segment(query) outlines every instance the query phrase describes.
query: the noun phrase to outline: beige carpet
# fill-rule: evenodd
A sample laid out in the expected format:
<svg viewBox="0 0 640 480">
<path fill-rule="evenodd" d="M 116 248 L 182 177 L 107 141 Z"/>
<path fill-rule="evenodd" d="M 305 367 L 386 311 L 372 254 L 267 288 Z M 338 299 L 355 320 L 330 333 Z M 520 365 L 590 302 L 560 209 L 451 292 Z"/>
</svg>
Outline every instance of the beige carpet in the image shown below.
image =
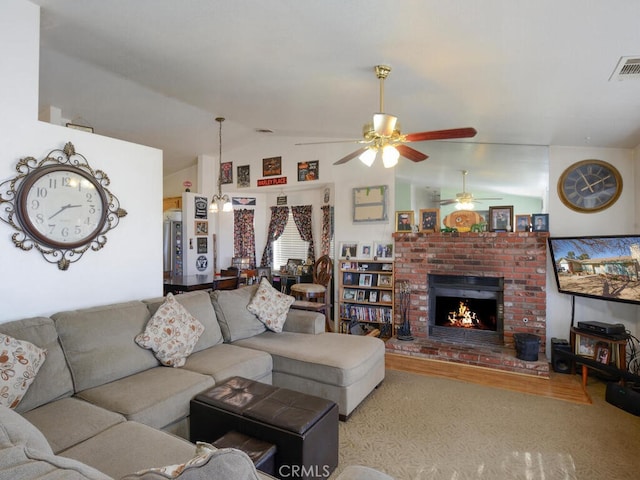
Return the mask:
<svg viewBox="0 0 640 480">
<path fill-rule="evenodd" d="M 574 480 L 631 479 L 640 478 L 640 419 L 604 401 L 605 384 L 590 377 L 588 388 L 594 404 L 585 405 L 477 385 L 460 381 L 431 377 L 387 369 L 385 381 L 356 410 L 347 422 L 340 422 L 340 450 L 339 465 L 332 478 L 348 465 L 361 464 L 379 469 L 399 480 L 458 480 L 471 479 Z"/>
</svg>

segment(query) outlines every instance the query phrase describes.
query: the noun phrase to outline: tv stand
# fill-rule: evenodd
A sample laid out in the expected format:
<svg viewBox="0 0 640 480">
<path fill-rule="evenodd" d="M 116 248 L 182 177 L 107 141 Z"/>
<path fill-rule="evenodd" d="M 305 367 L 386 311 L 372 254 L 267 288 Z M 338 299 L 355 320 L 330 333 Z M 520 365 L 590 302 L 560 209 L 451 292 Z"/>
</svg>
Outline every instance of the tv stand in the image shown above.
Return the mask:
<svg viewBox="0 0 640 480">
<path fill-rule="evenodd" d="M 571 327 L 570 330 L 570 339 L 571 351 L 574 355 L 573 371 L 575 372 L 575 364 L 580 363 L 582 367 L 582 385 L 586 388 L 589 368 L 600 369 L 604 371 L 608 371 L 612 368 L 611 363 L 620 371 L 626 371 L 626 347 L 627 339 L 615 339 L 608 336 L 586 331 Z M 609 350 L 609 354 L 606 362 L 602 363 L 595 359 L 596 351 L 591 352 L 590 348 L 598 344 L 606 344 Z M 624 382 L 624 377 L 620 380 Z"/>
</svg>

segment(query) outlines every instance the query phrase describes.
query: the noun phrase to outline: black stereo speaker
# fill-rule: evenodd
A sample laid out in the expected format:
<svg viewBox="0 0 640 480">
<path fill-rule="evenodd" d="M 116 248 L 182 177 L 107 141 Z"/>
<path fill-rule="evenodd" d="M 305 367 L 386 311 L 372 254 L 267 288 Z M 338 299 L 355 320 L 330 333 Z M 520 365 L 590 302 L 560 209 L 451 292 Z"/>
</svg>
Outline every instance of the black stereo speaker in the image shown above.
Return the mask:
<svg viewBox="0 0 640 480">
<path fill-rule="evenodd" d="M 551 362 L 553 370 L 558 373 L 562 373 L 569 374 L 571 370 L 571 359 L 567 357 L 559 355 L 557 352 L 560 351 L 571 352 L 571 348 L 569 343 L 566 339 L 551 338 Z"/>
<path fill-rule="evenodd" d="M 613 405 L 637 416 L 640 416 L 640 392 L 633 389 L 628 386 L 624 386 L 611 382 L 607 384 L 605 399 L 607 402 Z"/>
</svg>

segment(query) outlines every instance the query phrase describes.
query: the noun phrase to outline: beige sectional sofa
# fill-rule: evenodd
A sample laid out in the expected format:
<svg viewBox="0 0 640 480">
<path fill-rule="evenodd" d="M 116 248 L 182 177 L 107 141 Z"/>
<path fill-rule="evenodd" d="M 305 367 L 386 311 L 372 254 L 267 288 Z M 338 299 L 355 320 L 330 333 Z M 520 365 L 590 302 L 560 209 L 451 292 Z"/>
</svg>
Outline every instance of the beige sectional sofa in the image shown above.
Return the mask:
<svg viewBox="0 0 640 480">
<path fill-rule="evenodd" d="M 195 446 L 188 440 L 190 398 L 232 376 L 237 375 L 323 397 L 335 401 L 343 418 L 347 417 L 384 378 L 384 343 L 379 339 L 324 332 L 324 316 L 313 312 L 290 310 L 282 333 L 270 332 L 246 307 L 258 287 L 253 286 L 231 291 L 185 293 L 175 297 L 206 328 L 182 368 L 162 366 L 151 351 L 138 346 L 134 340 L 163 302 L 163 298 L 141 300 L 57 313 L 49 317 L 31 318 L 0 324 L 0 333 L 29 342 L 47 350 L 46 360 L 15 411 L 1 407 L 0 418 L 4 431 L 0 431 L 0 478 L 39 478 L 44 462 L 32 450 L 49 459 L 44 463 L 52 468 L 48 478 L 120 478 L 143 469 L 184 462 L 194 456 Z M 182 478 L 223 478 L 212 474 L 226 462 L 238 462 L 238 473 L 248 458 L 232 451 L 225 456 L 221 454 L 209 473 L 201 477 L 193 470 Z M 17 444 L 33 462 L 33 475 L 27 475 L 29 462 L 19 464 L 26 470 L 19 475 L 8 462 Z M 52 457 L 86 466 L 90 475 L 78 468 L 73 475 L 54 476 L 58 468 Z M 372 475 L 372 471 L 352 468 L 341 473 L 340 479 Z M 21 421 L 30 426 L 17 428 L 34 434 L 26 439 L 7 431 L 7 425 L 17 426 Z M 260 472 L 242 478 L 270 478 Z"/>
</svg>

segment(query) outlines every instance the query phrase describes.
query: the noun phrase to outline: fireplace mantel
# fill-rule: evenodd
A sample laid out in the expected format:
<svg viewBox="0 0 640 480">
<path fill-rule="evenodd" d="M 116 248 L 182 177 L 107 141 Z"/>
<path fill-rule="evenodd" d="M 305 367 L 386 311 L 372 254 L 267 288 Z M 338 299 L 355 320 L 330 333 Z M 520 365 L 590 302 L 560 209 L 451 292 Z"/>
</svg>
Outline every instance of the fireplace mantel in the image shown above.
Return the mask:
<svg viewBox="0 0 640 480">
<path fill-rule="evenodd" d="M 408 281 L 411 286 L 411 302 L 408 314 L 412 332 L 417 341 L 428 338 L 428 274 L 488 276 L 504 278 L 504 348 L 514 348 L 513 333 L 527 333 L 539 335 L 542 354 L 546 341 L 546 254 L 548 232 L 506 232 L 456 233 L 442 232 L 434 233 L 420 232 L 416 233 L 395 233 L 395 282 Z M 400 308 L 396 305 L 396 324 L 401 323 Z"/>
</svg>

